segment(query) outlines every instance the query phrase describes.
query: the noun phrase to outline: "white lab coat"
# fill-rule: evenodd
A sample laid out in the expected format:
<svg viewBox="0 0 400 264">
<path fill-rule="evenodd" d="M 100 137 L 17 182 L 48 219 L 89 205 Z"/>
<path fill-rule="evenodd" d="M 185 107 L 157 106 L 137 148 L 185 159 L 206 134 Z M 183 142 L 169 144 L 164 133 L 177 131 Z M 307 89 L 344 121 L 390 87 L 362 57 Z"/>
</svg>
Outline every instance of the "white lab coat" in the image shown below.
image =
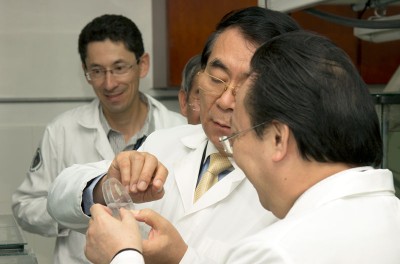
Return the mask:
<svg viewBox="0 0 400 264">
<path fill-rule="evenodd" d="M 256 263 L 281 264 L 303 263 L 312 264 L 399 264 L 400 260 L 400 200 L 394 196 L 393 176 L 389 170 L 375 170 L 370 167 L 360 167 L 341 172 L 331 176 L 320 182 L 305 192 L 295 203 L 285 218 L 268 227 L 263 231 L 239 243 L 231 250 L 229 259 L 223 263 L 238 264 Z"/>
<path fill-rule="evenodd" d="M 206 146 L 207 138 L 200 124 L 195 126 L 188 125 L 157 131 L 150 135 L 142 146 L 142 150 L 153 154 L 170 170 L 165 186 L 165 196 L 159 201 L 135 205 L 138 209 L 148 207 L 158 212 L 169 220 L 178 230 L 189 247 L 181 263 L 195 263 L 201 261 L 205 263 L 219 263 L 231 245 L 240 239 L 255 233 L 276 220 L 274 216 L 260 205 L 256 191 L 238 167 L 234 163 L 235 169 L 215 185 L 193 205 L 193 197 L 203 152 Z M 62 225 L 85 232 L 89 218 L 82 213 L 81 205 L 82 201 L 82 191 L 91 179 L 105 172 L 108 168 L 109 162 L 104 162 L 82 166 L 74 166 L 63 171 L 55 181 L 49 193 L 48 206 L 49 213 Z M 210 258 L 205 260 L 200 258 Z"/>
<path fill-rule="evenodd" d="M 54 263 L 85 263 L 86 259 L 83 252 L 84 238 L 82 234 L 64 228 L 51 218 L 46 209 L 48 189 L 58 174 L 65 168 L 78 163 L 87 163 L 107 159 L 113 159 L 114 154 L 99 119 L 99 102 L 96 98 L 93 102 L 68 111 L 55 118 L 46 128 L 37 153 L 26 178 L 13 195 L 12 200 L 12 210 L 17 221 L 24 230 L 46 236 L 58 236 L 54 256 Z M 183 116 L 169 110 L 159 102 L 146 94 L 148 101 L 153 107 L 153 116 L 156 129 L 170 127 L 187 123 Z M 65 201 L 61 201 L 59 207 L 63 205 Z"/>
</svg>

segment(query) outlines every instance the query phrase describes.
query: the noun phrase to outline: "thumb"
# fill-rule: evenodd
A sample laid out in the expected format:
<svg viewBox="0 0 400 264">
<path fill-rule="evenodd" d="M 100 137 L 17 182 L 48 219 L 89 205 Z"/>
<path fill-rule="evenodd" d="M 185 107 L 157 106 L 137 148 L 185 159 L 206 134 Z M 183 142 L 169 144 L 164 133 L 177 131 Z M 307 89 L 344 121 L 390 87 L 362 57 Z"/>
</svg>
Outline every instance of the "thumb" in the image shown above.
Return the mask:
<svg viewBox="0 0 400 264">
<path fill-rule="evenodd" d="M 135 217 L 137 221 L 143 222 L 150 226 L 155 230 L 160 230 L 167 222 L 167 220 L 161 216 L 161 215 L 150 209 L 142 209 L 135 214 Z"/>
<path fill-rule="evenodd" d="M 121 221 L 125 224 L 123 225 L 132 226 L 130 227 L 139 225 L 138 224 L 133 213 L 131 211 L 124 208 L 120 208 L 119 213 L 120 213 Z"/>
</svg>

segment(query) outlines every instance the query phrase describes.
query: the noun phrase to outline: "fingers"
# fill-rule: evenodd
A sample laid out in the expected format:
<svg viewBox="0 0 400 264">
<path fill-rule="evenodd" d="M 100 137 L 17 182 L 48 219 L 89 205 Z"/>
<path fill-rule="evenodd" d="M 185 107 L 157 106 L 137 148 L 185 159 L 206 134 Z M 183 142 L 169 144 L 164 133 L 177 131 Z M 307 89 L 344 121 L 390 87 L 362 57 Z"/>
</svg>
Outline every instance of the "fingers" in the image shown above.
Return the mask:
<svg viewBox="0 0 400 264">
<path fill-rule="evenodd" d="M 134 201 L 139 202 L 155 200 L 163 197 L 164 192 L 163 187 L 169 171 L 166 168 L 155 156 L 145 152 L 129 151 L 125 151 L 117 155 L 113 161 L 106 177 L 113 177 L 119 180 L 129 191 Z M 141 199 L 137 199 L 137 197 L 142 197 Z M 137 194 L 142 196 L 134 196 Z"/>
<path fill-rule="evenodd" d="M 86 239 L 85 254 L 90 261 L 94 263 L 109 263 L 114 255 L 120 250 L 124 248 L 135 248 L 142 252 L 142 246 L 140 234 L 137 221 L 135 219 L 132 213 L 124 209 L 120 209 L 121 220 L 112 217 L 108 208 L 98 204 L 94 204 L 91 208 L 92 215 L 86 235 Z"/>
<path fill-rule="evenodd" d="M 107 207 L 100 204 L 95 204 L 90 208 L 91 216 L 93 219 L 97 217 L 101 217 L 107 215 L 113 216 L 111 210 Z"/>
<path fill-rule="evenodd" d="M 165 218 L 150 209 L 143 209 L 135 214 L 135 218 L 139 221 L 143 222 L 152 227 L 147 239 L 142 240 L 143 254 L 147 263 L 180 263 L 188 247 L 176 228 Z"/>
<path fill-rule="evenodd" d="M 113 177 L 117 179 L 125 186 L 129 186 L 129 184 L 131 180 L 131 155 L 136 155 L 135 152 L 137 151 L 126 151 L 119 153 L 114 159 L 111 164 L 107 174 L 108 177 Z"/>
<path fill-rule="evenodd" d="M 136 220 L 133 212 L 124 208 L 120 208 L 119 211 L 121 219 L 121 221 L 125 223 L 129 226 L 132 226 L 137 225 L 137 221 Z"/>
<path fill-rule="evenodd" d="M 168 221 L 159 214 L 154 211 L 150 209 L 142 209 L 142 210 L 135 212 L 134 215 L 135 219 L 140 222 L 143 222 L 152 227 L 152 229 L 157 230 L 158 230 L 162 229 L 165 225 L 169 223 Z"/>
<path fill-rule="evenodd" d="M 130 245 L 134 248 L 135 248 L 141 252 L 142 252 L 142 239 L 139 228 L 138 223 L 135 218 L 133 213 L 127 209 L 121 208 L 119 212 L 120 212 L 121 220 L 126 230 L 125 235 L 129 241 Z"/>
<path fill-rule="evenodd" d="M 156 173 L 154 176 L 152 183 L 152 187 L 154 190 L 155 191 L 159 193 L 163 192 L 163 187 L 165 183 L 167 175 L 168 175 L 168 171 L 167 169 L 162 163 L 158 162 L 158 165 Z"/>
<path fill-rule="evenodd" d="M 140 190 L 146 190 L 148 185 L 151 180 L 152 175 L 153 175 L 157 168 L 156 164 L 157 160 L 154 156 L 146 153 L 138 153 L 139 154 L 131 156 L 131 167 L 132 175 L 134 175 L 137 177 L 131 177 L 130 182 L 130 192 L 136 193 Z"/>
</svg>

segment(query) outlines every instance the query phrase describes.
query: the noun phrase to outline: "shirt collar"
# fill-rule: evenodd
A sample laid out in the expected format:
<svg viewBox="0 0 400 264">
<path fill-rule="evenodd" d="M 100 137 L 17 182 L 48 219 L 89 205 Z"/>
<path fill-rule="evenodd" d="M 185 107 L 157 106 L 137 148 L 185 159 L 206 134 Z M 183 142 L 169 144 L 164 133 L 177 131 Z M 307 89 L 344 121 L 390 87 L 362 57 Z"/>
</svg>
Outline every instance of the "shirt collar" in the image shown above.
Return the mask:
<svg viewBox="0 0 400 264">
<path fill-rule="evenodd" d="M 152 132 L 155 130 L 155 122 L 153 117 L 154 107 L 148 99 L 144 94 L 140 92 L 139 95 L 142 102 L 146 103 L 148 107 L 148 111 L 146 119 L 144 124 L 142 128 L 131 138 L 127 144 L 127 146 L 132 145 L 134 145 L 138 139 L 142 138 L 143 136 L 147 136 Z M 100 103 L 99 105 L 99 116 L 100 122 L 107 136 L 109 136 L 111 132 L 112 133 L 120 133 L 120 132 L 112 128 L 105 117 Z"/>
</svg>

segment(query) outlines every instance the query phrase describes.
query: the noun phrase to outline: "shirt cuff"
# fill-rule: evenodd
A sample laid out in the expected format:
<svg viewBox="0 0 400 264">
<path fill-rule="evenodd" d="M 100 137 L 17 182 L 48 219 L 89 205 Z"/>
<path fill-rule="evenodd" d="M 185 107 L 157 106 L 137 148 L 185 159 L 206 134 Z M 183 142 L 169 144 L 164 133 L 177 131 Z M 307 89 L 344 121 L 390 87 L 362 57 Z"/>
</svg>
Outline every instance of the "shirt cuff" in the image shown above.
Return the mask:
<svg viewBox="0 0 400 264">
<path fill-rule="evenodd" d="M 83 191 L 82 198 L 82 209 L 85 214 L 89 216 L 91 215 L 90 213 L 90 209 L 93 204 L 94 206 L 93 195 L 93 191 L 99 180 L 103 178 L 101 177 L 104 177 L 106 173 L 103 174 L 91 180 L 87 185 Z"/>
<path fill-rule="evenodd" d="M 131 250 L 126 250 L 128 251 L 124 251 L 115 256 L 113 260 L 109 263 L 112 264 L 144 264 L 144 260 L 141 254 L 135 251 Z"/>
</svg>

